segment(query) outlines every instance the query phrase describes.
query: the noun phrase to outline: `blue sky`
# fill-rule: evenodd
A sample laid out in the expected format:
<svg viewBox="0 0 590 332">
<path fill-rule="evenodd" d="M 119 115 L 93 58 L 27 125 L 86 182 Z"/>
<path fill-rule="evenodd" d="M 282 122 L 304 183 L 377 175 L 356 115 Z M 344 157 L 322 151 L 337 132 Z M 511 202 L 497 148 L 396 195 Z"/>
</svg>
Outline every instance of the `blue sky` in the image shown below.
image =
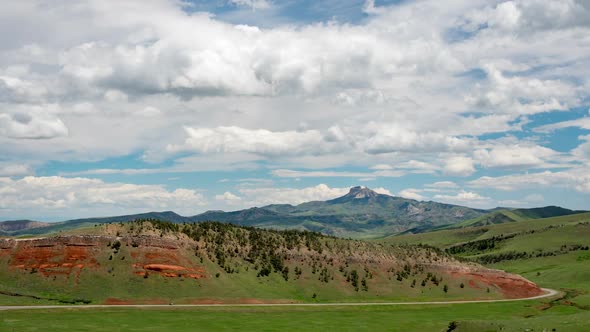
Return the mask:
<svg viewBox="0 0 590 332">
<path fill-rule="evenodd" d="M 351 186 L 364 185 L 383 193 L 421 200 L 432 200 L 481 208 L 558 205 L 575 209 L 590 209 L 590 8 L 585 1 L 518 0 L 508 1 L 275 1 L 271 0 L 167 1 L 85 1 L 73 5 L 67 1 L 44 2 L 31 0 L 4 5 L 0 20 L 0 78 L 0 219 L 27 218 L 49 220 L 167 210 L 190 216 L 211 209 L 231 210 L 274 203 L 297 203 L 334 198 L 347 192 Z"/>
</svg>

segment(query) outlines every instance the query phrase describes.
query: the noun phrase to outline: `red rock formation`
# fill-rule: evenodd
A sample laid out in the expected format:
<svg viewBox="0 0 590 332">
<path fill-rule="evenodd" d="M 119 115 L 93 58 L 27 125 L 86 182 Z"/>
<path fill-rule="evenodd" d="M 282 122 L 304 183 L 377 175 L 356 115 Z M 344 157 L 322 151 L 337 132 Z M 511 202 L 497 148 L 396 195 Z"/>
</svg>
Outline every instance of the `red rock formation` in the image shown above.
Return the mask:
<svg viewBox="0 0 590 332">
<path fill-rule="evenodd" d="M 157 273 L 166 277 L 183 277 L 195 279 L 205 278 L 206 274 L 204 269 L 194 264 L 191 260 L 187 259 L 175 241 L 148 236 L 126 237 L 119 238 L 111 236 L 67 236 L 45 238 L 16 240 L 12 239 L 0 239 L 0 257 L 10 258 L 9 268 L 38 272 L 46 277 L 60 275 L 68 276 L 74 274 L 78 279 L 83 269 L 97 269 L 101 266 L 99 257 L 108 255 L 105 250 L 111 251 L 111 244 L 120 241 L 130 252 L 131 258 L 129 263 L 133 269 L 134 274 L 144 276 L 148 273 Z"/>
</svg>

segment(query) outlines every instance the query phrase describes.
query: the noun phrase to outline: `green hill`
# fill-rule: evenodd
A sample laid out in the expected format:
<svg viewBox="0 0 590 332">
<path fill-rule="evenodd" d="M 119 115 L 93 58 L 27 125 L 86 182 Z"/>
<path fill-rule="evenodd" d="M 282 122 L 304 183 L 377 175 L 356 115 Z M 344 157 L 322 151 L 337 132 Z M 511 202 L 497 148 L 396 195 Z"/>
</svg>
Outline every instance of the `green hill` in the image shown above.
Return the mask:
<svg viewBox="0 0 590 332">
<path fill-rule="evenodd" d="M 462 263 L 439 250 L 422 246 L 396 246 L 334 238 L 311 232 L 263 230 L 209 222 L 182 225 L 154 220 L 139 220 L 131 222 L 100 225 L 55 237 L 28 239 L 0 239 L 0 303 L 169 303 L 271 302 L 390 301 L 515 297 L 539 294 L 540 290 L 533 284 L 516 276 L 486 269 L 476 264 Z M 515 292 L 512 283 L 526 284 L 525 293 Z M 474 287 L 459 287 L 463 283 Z"/>
<path fill-rule="evenodd" d="M 538 312 L 532 313 L 536 318 L 522 318 L 515 320 L 500 317 L 479 321 L 460 321 L 458 331 L 495 331 L 504 326 L 503 330 L 517 330 L 522 331 L 533 326 L 543 326 L 547 319 L 545 315 L 559 315 L 560 319 L 554 319 L 552 326 L 557 327 L 557 331 L 566 330 L 558 327 L 573 325 L 577 322 L 586 327 L 578 330 L 587 331 L 590 303 L 590 212 L 547 218 L 531 219 L 479 226 L 466 226 L 461 228 L 442 230 L 425 233 L 386 237 L 382 243 L 393 244 L 427 244 L 432 245 L 462 260 L 482 263 L 486 266 L 520 274 L 544 287 L 562 290 L 562 297 L 538 306 Z M 550 207 L 539 209 L 528 209 L 524 211 L 513 211 L 519 218 L 528 217 L 537 217 L 546 213 L 564 212 Z"/>
<path fill-rule="evenodd" d="M 410 229 L 400 234 L 412 234 L 436 231 L 440 230 L 482 226 L 499 224 L 515 222 L 533 219 L 539 219 L 577 214 L 585 212 L 586 211 L 576 211 L 554 206 L 548 206 L 546 207 L 524 209 L 495 209 L 491 212 L 475 218 L 451 224 L 432 227 L 428 227 L 422 226 Z"/>
</svg>

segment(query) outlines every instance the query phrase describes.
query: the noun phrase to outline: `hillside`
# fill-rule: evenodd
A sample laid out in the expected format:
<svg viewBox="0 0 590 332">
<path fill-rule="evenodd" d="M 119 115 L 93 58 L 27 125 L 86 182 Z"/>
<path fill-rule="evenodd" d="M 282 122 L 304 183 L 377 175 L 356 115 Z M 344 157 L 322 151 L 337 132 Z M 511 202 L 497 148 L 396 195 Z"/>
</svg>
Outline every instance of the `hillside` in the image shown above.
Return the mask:
<svg viewBox="0 0 590 332">
<path fill-rule="evenodd" d="M 408 230 L 401 234 L 412 234 L 436 231 L 440 230 L 482 226 L 500 224 L 535 219 L 539 219 L 564 216 L 582 213 L 587 211 L 576 211 L 555 206 L 548 206 L 546 207 L 533 208 L 523 209 L 495 209 L 489 213 L 475 218 L 451 224 L 432 227 L 419 226 Z"/>
<path fill-rule="evenodd" d="M 482 263 L 491 268 L 496 268 L 519 274 L 545 287 L 561 290 L 565 294 L 560 298 L 538 307 L 543 313 L 569 312 L 568 321 L 576 320 L 587 321 L 588 313 L 590 309 L 590 242 L 590 212 L 549 218 L 530 219 L 499 224 L 490 224 L 483 226 L 469 227 L 416 234 L 409 234 L 385 238 L 382 243 L 391 244 L 427 244 L 432 245 L 462 260 Z M 480 322 L 465 322 L 461 324 L 467 330 L 496 330 L 498 322 L 491 320 Z M 527 321 L 523 320 L 518 324 L 529 327 Z M 509 326 L 515 324 L 510 321 Z"/>
<path fill-rule="evenodd" d="M 451 254 L 476 260 L 482 263 L 492 263 L 505 260 L 510 260 L 512 254 L 521 258 L 526 258 L 546 256 L 558 256 L 574 251 L 586 251 L 590 245 L 590 213 L 580 213 L 550 218 L 528 219 L 497 224 L 487 224 L 483 226 L 467 226 L 460 228 L 442 230 L 424 233 L 392 236 L 383 239 L 383 243 L 398 244 L 422 244 L 431 245 L 444 250 Z"/>
<path fill-rule="evenodd" d="M 83 230 L 85 234 L 33 239 L 0 239 L 0 294 L 2 303 L 39 302 L 86 303 L 203 303 L 275 301 L 280 302 L 386 300 L 408 300 L 523 297 L 541 293 L 540 289 L 523 278 L 470 263 L 461 263 L 443 252 L 425 246 L 396 246 L 327 237 L 313 232 L 260 230 L 210 222 L 182 225 L 152 220 L 139 220 L 134 222 L 98 226 Z"/>
</svg>

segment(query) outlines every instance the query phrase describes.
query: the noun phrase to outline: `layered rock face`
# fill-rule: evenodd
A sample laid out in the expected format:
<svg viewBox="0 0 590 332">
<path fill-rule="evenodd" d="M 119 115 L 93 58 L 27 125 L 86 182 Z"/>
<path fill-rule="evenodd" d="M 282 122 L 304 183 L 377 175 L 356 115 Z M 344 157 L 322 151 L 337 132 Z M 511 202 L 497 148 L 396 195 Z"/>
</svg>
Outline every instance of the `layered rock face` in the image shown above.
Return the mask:
<svg viewBox="0 0 590 332">
<path fill-rule="evenodd" d="M 111 258 L 118 253 L 121 246 L 127 247 L 131 256 L 128 260 L 128 264 L 135 274 L 146 276 L 149 273 L 156 273 L 166 277 L 184 277 L 197 279 L 206 277 L 204 270 L 186 258 L 179 242 L 152 236 L 121 237 L 109 236 L 84 236 L 71 236 L 29 239 L 0 239 L 0 258 L 8 258 L 8 268 L 28 271 L 46 276 L 68 276 L 73 275 L 78 279 L 83 269 L 99 269 L 101 266 L 100 262 Z"/>
</svg>

